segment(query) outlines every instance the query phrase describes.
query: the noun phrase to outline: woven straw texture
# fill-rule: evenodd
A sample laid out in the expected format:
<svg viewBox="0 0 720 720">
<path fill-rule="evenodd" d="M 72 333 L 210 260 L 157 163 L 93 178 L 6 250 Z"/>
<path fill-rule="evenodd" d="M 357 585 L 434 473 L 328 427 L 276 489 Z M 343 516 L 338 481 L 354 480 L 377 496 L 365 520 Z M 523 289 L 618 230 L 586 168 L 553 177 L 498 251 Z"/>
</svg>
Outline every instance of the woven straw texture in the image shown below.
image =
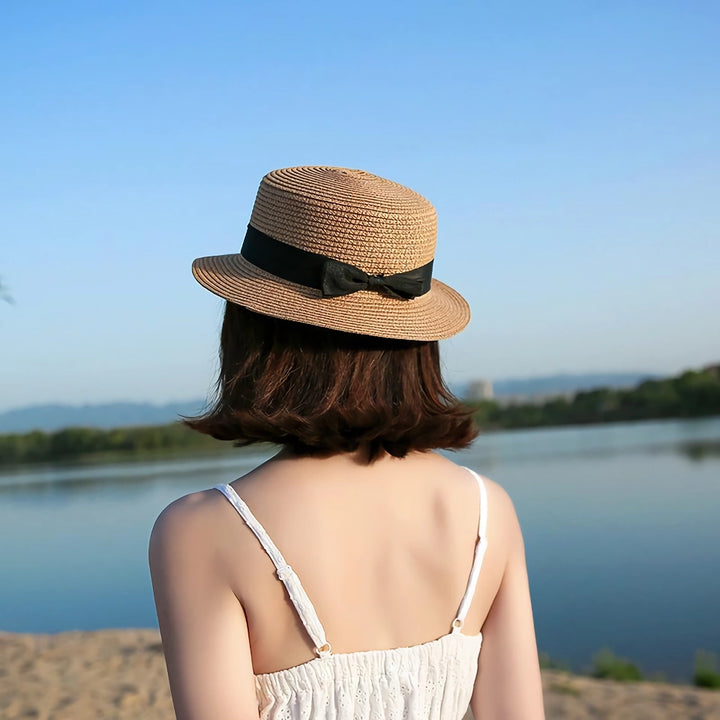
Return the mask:
<svg viewBox="0 0 720 720">
<path fill-rule="evenodd" d="M 250 223 L 258 230 L 286 244 L 352 264 L 373 275 L 389 275 L 418 268 L 433 259 L 436 239 L 436 214 L 432 205 L 423 197 L 406 187 L 360 170 L 325 167 L 297 167 L 272 171 L 261 180 Z M 466 301 L 453 289 L 433 279 L 431 291 L 410 300 L 394 298 L 373 290 L 365 290 L 338 297 L 324 298 L 319 290 L 299 285 L 277 277 L 257 267 L 237 253 L 199 258 L 193 264 L 193 274 L 200 284 L 221 297 L 263 314 L 337 330 L 383 337 L 416 340 L 436 340 L 456 334 L 467 324 L 471 315 Z"/>
</svg>

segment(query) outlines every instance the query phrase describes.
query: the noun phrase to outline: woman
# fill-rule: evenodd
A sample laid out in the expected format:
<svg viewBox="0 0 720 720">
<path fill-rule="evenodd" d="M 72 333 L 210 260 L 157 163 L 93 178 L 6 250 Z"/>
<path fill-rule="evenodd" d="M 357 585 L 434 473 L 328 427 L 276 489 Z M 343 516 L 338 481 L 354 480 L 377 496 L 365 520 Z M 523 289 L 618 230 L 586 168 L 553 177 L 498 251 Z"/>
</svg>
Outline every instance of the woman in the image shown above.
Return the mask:
<svg viewBox="0 0 720 720">
<path fill-rule="evenodd" d="M 510 499 L 500 487 L 432 451 L 468 447 L 475 435 L 470 415 L 445 388 L 440 371 L 437 341 L 460 331 L 470 319 L 467 304 L 454 290 L 431 278 L 437 219 L 431 203 L 407 188 L 363 171 L 317 167 L 276 170 L 262 179 L 241 253 L 197 259 L 192 268 L 199 283 L 227 300 L 220 347 L 220 373 L 216 403 L 205 415 L 187 422 L 193 429 L 242 445 L 270 441 L 283 447 L 278 455 L 238 480 L 178 499 L 160 514 L 151 533 L 149 555 L 157 611 L 177 720 L 250 720 L 254 718 L 461 718 L 470 704 L 476 720 L 535 720 L 543 717 L 542 695 L 521 531 Z"/>
</svg>

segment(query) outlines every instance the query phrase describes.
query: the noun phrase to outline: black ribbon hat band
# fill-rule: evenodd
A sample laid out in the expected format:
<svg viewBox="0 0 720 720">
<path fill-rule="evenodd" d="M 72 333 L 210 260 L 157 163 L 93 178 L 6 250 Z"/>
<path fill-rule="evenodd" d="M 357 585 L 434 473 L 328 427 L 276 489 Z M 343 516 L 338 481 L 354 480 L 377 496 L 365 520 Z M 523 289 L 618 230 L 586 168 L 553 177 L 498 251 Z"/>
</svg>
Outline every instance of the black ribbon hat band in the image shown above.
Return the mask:
<svg viewBox="0 0 720 720">
<path fill-rule="evenodd" d="M 350 294 L 360 290 L 376 290 L 392 297 L 409 300 L 422 295 L 431 290 L 432 269 L 433 261 L 412 270 L 386 276 L 368 274 L 356 266 L 316 253 L 306 251 L 279 241 L 249 225 L 240 254 L 257 267 L 285 280 L 321 291 L 324 297 L 335 297 Z"/>
</svg>

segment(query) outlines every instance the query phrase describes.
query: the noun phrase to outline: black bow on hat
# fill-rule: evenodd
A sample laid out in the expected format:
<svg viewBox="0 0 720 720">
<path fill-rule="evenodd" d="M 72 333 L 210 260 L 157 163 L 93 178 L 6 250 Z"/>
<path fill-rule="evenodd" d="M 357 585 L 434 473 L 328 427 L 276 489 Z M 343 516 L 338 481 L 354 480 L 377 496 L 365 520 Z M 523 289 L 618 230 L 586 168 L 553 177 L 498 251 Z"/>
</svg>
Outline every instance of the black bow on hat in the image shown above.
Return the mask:
<svg viewBox="0 0 720 720">
<path fill-rule="evenodd" d="M 377 290 L 392 297 L 403 299 L 411 299 L 421 295 L 429 290 L 432 268 L 432 261 L 426 265 L 412 270 L 386 276 L 380 275 L 371 275 L 351 264 L 342 262 L 328 257 L 324 262 L 321 273 L 321 289 L 324 297 L 334 297 L 346 295 L 361 290 Z"/>
</svg>

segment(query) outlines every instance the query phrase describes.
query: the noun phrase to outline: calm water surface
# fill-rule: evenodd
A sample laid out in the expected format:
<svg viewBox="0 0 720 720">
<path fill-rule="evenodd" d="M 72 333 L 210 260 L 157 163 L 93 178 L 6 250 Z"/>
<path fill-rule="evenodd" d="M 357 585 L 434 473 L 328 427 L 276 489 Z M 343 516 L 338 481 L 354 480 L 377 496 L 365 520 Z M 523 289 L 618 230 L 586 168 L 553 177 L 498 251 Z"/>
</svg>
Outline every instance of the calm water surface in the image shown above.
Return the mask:
<svg viewBox="0 0 720 720">
<path fill-rule="evenodd" d="M 501 483 L 513 498 L 524 530 L 539 649 L 579 669 L 588 666 L 594 653 L 603 646 L 637 661 L 647 673 L 662 672 L 675 679 L 688 678 L 696 648 L 720 653 L 720 454 L 697 456 L 687 450 L 686 443 L 720 440 L 720 417 L 702 420 L 661 422 L 507 432 L 480 437 L 471 449 L 452 456 Z M 0 629 L 21 632 L 52 632 L 71 629 L 157 626 L 147 565 L 147 541 L 154 519 L 165 505 L 183 494 L 235 479 L 268 456 L 259 454 L 135 463 L 46 468 L 0 473 Z"/>
</svg>

